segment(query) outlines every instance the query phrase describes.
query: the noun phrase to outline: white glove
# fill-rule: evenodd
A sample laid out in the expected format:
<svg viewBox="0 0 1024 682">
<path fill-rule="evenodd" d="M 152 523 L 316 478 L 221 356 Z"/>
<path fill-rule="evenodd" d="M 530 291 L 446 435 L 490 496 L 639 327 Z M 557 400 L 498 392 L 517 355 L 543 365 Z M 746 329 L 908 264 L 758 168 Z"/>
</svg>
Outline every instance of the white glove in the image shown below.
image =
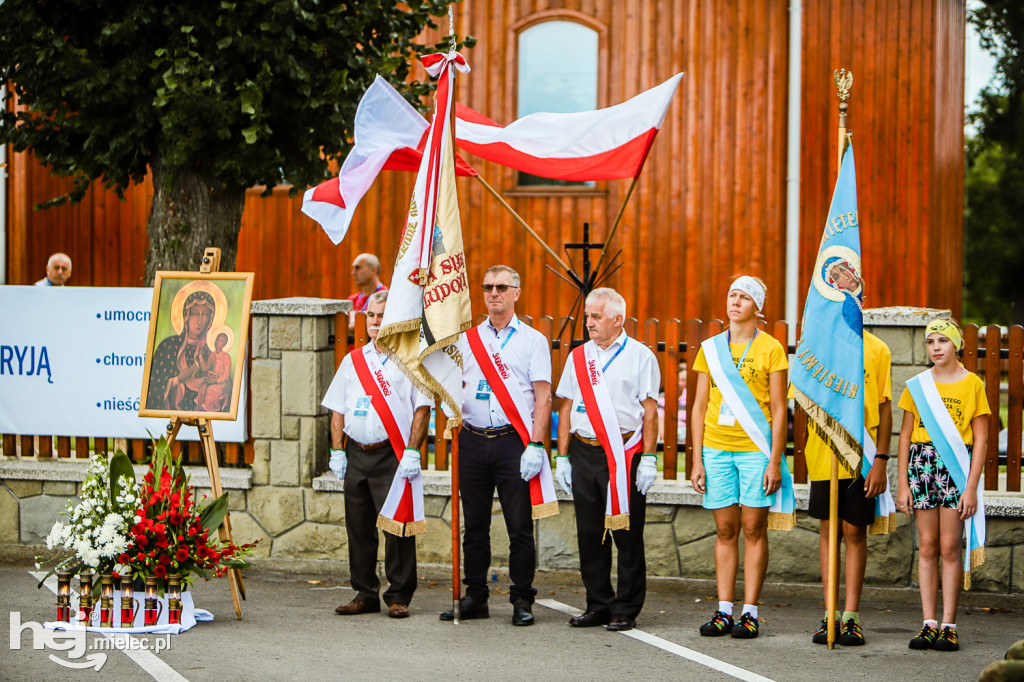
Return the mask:
<svg viewBox="0 0 1024 682">
<path fill-rule="evenodd" d="M 646 495 L 654 483 L 657 477 L 657 455 L 646 454 L 641 457 L 640 463 L 638 466 L 636 481 L 637 489 L 641 494 Z"/>
<path fill-rule="evenodd" d="M 420 452 L 414 449 L 406 448 L 397 470 L 397 475 L 406 479 L 411 479 L 421 475 Z"/>
<path fill-rule="evenodd" d="M 521 458 L 520 470 L 521 478 L 525 481 L 529 481 L 541 471 L 543 464 L 543 459 L 546 453 L 544 447 L 541 445 L 528 444 Z"/>
<path fill-rule="evenodd" d="M 572 494 L 572 468 L 568 456 L 555 456 L 556 468 L 555 477 L 563 490 L 570 495 Z"/>
<path fill-rule="evenodd" d="M 329 469 L 334 472 L 337 478 L 343 480 L 344 478 L 347 467 L 347 457 L 344 449 L 331 449 L 330 452 Z"/>
</svg>

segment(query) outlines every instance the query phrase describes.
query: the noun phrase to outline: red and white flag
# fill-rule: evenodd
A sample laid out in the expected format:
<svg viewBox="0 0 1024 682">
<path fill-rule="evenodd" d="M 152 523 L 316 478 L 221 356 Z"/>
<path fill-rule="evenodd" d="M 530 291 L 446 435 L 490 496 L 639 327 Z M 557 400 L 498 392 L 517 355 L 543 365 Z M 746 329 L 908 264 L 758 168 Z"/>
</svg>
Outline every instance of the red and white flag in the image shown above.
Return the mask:
<svg viewBox="0 0 1024 682">
<path fill-rule="evenodd" d="M 382 170 L 417 170 L 427 138 L 429 122 L 384 79 L 378 75 L 359 101 L 354 123 L 354 146 L 342 165 L 339 175 L 307 190 L 303 197 L 302 212 L 319 223 L 335 245 L 344 239 L 358 204 Z M 475 171 L 457 156 L 457 175 L 476 175 Z"/>
<path fill-rule="evenodd" d="M 455 345 L 459 335 L 471 326 L 470 298 L 455 181 L 456 171 L 451 119 L 455 70 L 470 70 L 460 53 L 426 55 L 422 60 L 431 76 L 438 76 L 435 113 L 417 175 L 406 223 L 399 246 L 388 303 L 376 343 L 402 370 L 421 391 L 440 400 L 453 417 L 448 423 L 450 429 L 461 424 L 462 386 L 462 362 Z"/>
<path fill-rule="evenodd" d="M 457 104 L 457 143 L 460 148 L 488 160 L 531 174 L 553 179 L 583 181 L 631 178 L 639 174 L 655 137 L 662 124 L 683 74 L 679 73 L 661 84 L 617 105 L 598 110 L 574 113 L 533 113 L 503 127 L 469 108 Z"/>
</svg>

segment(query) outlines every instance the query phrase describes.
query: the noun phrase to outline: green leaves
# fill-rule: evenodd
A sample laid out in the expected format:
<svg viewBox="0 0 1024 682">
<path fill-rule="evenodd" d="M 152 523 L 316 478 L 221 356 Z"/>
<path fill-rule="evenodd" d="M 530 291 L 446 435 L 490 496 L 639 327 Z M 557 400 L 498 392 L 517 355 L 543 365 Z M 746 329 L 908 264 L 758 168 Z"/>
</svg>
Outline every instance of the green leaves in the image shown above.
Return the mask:
<svg viewBox="0 0 1024 682">
<path fill-rule="evenodd" d="M 228 510 L 228 493 L 223 493 L 203 509 L 200 514 L 200 520 L 203 527 L 211 537 L 215 531 L 219 528 Z"/>
<path fill-rule="evenodd" d="M 133 465 L 127 455 L 123 451 L 119 450 L 109 459 L 109 477 L 110 499 L 115 507 L 119 506 L 118 499 L 122 494 L 125 489 L 121 482 L 127 480 L 129 487 L 128 489 L 134 491 L 137 487 Z M 134 510 L 121 510 L 122 512 L 129 511 L 134 514 Z"/>
</svg>

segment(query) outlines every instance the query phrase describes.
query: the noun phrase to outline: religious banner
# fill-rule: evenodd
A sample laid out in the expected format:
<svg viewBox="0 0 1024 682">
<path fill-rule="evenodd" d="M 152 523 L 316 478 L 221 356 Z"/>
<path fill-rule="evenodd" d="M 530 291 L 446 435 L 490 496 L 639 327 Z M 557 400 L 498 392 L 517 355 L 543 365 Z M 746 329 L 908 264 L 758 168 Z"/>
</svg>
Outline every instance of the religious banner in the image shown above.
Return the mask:
<svg viewBox="0 0 1024 682">
<path fill-rule="evenodd" d="M 459 334 L 471 327 L 470 297 L 457 196 L 452 120 L 454 69 L 466 72 L 470 69 L 460 53 L 427 55 L 423 60 L 429 74 L 438 78 L 435 112 L 417 176 L 406 223 L 401 239 L 388 302 L 376 345 L 393 359 L 419 390 L 440 400 L 451 418 L 444 436 L 451 437 L 450 429 L 461 424 L 462 404 L 462 360 L 455 346 Z"/>
<path fill-rule="evenodd" d="M 864 371 L 861 257 L 854 157 L 852 144 L 847 144 L 813 271 L 802 320 L 802 337 L 797 343 L 796 360 L 791 366 L 795 399 L 809 416 L 809 428 L 817 431 L 823 441 L 829 445 L 840 463 L 855 479 L 860 471 L 864 436 L 864 399 L 862 393 Z"/>
</svg>

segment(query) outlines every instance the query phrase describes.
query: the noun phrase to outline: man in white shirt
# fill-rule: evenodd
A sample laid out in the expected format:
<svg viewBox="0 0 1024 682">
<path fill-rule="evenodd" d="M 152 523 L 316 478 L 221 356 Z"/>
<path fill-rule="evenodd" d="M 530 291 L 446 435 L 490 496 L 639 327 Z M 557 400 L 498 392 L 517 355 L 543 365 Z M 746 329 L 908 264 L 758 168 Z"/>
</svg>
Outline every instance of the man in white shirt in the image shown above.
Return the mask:
<svg viewBox="0 0 1024 682">
<path fill-rule="evenodd" d="M 344 483 L 346 527 L 352 588 L 358 592 L 352 602 L 336 607 L 339 616 L 380 612 L 380 582 L 376 570 L 378 551 L 377 519 L 397 471 L 406 479 L 420 475 L 418 453 L 396 453 L 383 422 L 360 381 L 353 362 L 353 353 L 363 353 L 365 348 L 376 354 L 387 383 L 413 415 L 408 447 L 412 448 L 422 442 L 428 425 L 431 400 L 415 389 L 400 369 L 375 347 L 375 343 L 383 317 L 388 291 L 380 291 L 370 296 L 366 312 L 369 344 L 348 354 L 343 360 L 322 402 L 331 411 L 331 469 Z M 415 537 L 397 537 L 385 532 L 385 573 L 390 585 L 383 595 L 390 617 L 403 618 L 409 615 L 408 607 L 417 584 Z"/>
<path fill-rule="evenodd" d="M 655 356 L 644 344 L 627 336 L 623 329 L 626 301 L 610 287 L 592 290 L 585 302 L 586 327 L 591 341 L 572 352 L 593 360 L 592 372 L 600 371 L 611 414 L 590 414 L 583 392 L 592 385 L 586 377 L 577 377 L 573 355 L 565 365 L 555 394 L 560 398 L 556 479 L 574 498 L 581 574 L 587 593 L 586 613 L 569 620 L 573 627 L 607 626 L 610 631 L 631 630 L 645 600 L 646 568 L 644 548 L 645 496 L 657 476 L 657 401 L 660 385 L 660 373 Z M 606 507 L 609 493 L 609 460 L 614 456 L 606 450 L 593 423 L 597 422 L 604 433 L 616 423 L 619 431 L 606 435 L 636 445 L 625 452 L 634 452 L 628 478 L 628 527 L 607 531 Z M 604 536 L 611 535 L 618 550 L 618 586 L 613 590 L 611 582 L 611 542 Z M 583 388 L 579 381 L 589 382 Z"/>
<path fill-rule="evenodd" d="M 490 563 L 490 529 L 494 491 L 496 487 L 509 537 L 510 602 L 513 606 L 512 624 L 522 626 L 533 625 L 532 606 L 536 592 L 533 584 L 536 562 L 529 480 L 540 471 L 542 458 L 548 456 L 543 443 L 550 424 L 550 347 L 544 336 L 519 320 L 513 307 L 520 294 L 520 278 L 516 271 L 504 265 L 494 265 L 485 272 L 483 286 L 488 318 L 477 327 L 480 340 L 499 352 L 503 369 L 510 373 L 507 381 L 516 383 L 523 397 L 530 422 L 522 425 L 529 433 L 529 443 L 524 447 L 523 437 L 514 427 L 475 357 L 465 333 L 459 338 L 458 347 L 463 359 L 463 424 L 459 434 L 459 478 L 465 528 L 463 542 L 465 596 L 460 603 L 460 619 L 489 618 L 487 572 Z M 453 620 L 453 611 L 441 613 L 441 620 Z"/>
<path fill-rule="evenodd" d="M 71 275 L 72 267 L 71 259 L 66 254 L 58 252 L 51 255 L 48 260 L 46 268 L 46 277 L 36 282 L 34 286 L 64 286 Z"/>
</svg>

